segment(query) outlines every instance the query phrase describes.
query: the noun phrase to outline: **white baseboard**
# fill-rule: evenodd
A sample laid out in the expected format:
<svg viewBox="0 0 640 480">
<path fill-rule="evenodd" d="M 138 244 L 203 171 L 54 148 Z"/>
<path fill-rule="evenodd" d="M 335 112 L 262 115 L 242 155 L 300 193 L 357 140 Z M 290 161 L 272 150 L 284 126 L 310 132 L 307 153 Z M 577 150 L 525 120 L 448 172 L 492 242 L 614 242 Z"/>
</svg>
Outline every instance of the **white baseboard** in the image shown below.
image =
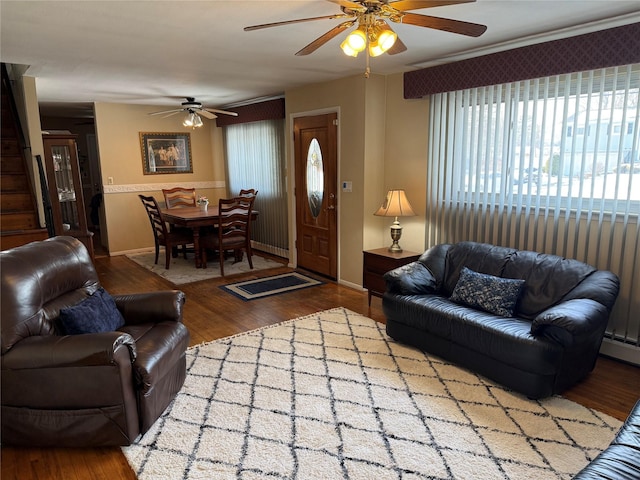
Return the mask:
<svg viewBox="0 0 640 480">
<path fill-rule="evenodd" d="M 600 350 L 601 354 L 611 357 L 636 365 L 640 366 L 640 349 L 639 347 L 606 338 L 604 338 Z"/>
<path fill-rule="evenodd" d="M 113 252 L 109 252 L 109 256 L 133 255 L 136 254 L 143 253 L 152 252 L 156 249 L 153 247 L 148 247 L 144 248 L 128 250 Z"/>
</svg>

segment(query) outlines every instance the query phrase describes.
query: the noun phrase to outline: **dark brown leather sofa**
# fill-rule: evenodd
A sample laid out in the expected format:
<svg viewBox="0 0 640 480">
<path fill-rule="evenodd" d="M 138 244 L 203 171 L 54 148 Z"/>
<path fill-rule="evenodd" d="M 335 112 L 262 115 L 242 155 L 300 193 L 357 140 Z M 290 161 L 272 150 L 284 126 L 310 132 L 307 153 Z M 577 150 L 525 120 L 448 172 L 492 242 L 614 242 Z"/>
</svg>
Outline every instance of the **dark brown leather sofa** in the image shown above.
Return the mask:
<svg viewBox="0 0 640 480">
<path fill-rule="evenodd" d="M 619 292 L 619 278 L 614 274 L 572 259 L 474 242 L 436 245 L 428 250 L 416 261 L 385 274 L 387 289 L 383 297 L 383 310 L 387 319 L 386 331 L 392 338 L 430 352 L 468 368 L 531 398 L 542 398 L 563 391 L 582 379 L 594 368 L 611 310 Z M 496 297 L 498 301 L 512 281 L 521 282 L 521 292 L 515 297 L 514 310 L 507 315 L 499 315 L 455 300 L 453 294 L 465 268 L 495 278 L 495 289 L 468 296 L 472 304 L 484 298 Z"/>
<path fill-rule="evenodd" d="M 184 294 L 178 290 L 112 296 L 125 322 L 118 330 L 62 336 L 58 319 L 61 309 L 76 305 L 101 288 L 98 275 L 85 247 L 76 238 L 56 237 L 41 242 L 36 242 L 0 253 L 1 297 L 1 432 L 3 445 L 46 446 L 98 446 L 130 444 L 147 431 L 169 404 L 183 385 L 186 373 L 186 353 L 190 335 L 182 322 Z"/>
</svg>

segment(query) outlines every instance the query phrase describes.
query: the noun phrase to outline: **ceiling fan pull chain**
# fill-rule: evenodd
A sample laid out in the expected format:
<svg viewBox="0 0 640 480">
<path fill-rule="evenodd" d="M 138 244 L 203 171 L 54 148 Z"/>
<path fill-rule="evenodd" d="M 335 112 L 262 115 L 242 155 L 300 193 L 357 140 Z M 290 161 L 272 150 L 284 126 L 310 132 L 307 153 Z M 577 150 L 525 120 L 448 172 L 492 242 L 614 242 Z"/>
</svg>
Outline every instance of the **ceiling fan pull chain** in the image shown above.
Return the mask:
<svg viewBox="0 0 640 480">
<path fill-rule="evenodd" d="M 369 50 L 370 49 L 366 48 L 366 67 L 365 72 L 364 74 L 365 78 L 369 78 L 370 74 L 370 57 Z"/>
</svg>

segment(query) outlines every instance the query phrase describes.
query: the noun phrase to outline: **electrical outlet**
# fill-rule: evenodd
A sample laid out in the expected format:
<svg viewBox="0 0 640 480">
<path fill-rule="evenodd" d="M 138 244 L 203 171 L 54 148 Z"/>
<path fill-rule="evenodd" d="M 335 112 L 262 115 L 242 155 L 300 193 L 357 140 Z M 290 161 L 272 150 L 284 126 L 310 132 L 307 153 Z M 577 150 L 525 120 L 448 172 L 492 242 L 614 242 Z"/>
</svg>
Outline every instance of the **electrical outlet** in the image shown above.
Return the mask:
<svg viewBox="0 0 640 480">
<path fill-rule="evenodd" d="M 109 185 L 113 185 L 114 183 L 114 178 L 110 176 L 109 176 L 107 180 L 107 182 Z"/>
</svg>

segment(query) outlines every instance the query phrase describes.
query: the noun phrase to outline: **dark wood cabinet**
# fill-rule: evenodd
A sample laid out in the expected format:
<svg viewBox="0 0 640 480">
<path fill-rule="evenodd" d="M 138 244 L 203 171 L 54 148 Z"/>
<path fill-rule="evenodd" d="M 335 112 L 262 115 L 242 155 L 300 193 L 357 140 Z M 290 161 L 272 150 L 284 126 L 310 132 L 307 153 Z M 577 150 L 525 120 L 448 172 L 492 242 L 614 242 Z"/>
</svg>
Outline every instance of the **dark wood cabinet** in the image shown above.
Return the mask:
<svg viewBox="0 0 640 480">
<path fill-rule="evenodd" d="M 52 212 L 55 234 L 72 236 L 78 238 L 87 248 L 92 259 L 94 255 L 92 233 L 88 230 L 79 165 L 76 140 L 76 135 L 44 134 L 43 138 L 44 152 L 48 186 Z"/>
<path fill-rule="evenodd" d="M 368 298 L 369 306 L 371 303 L 371 295 L 381 297 L 385 291 L 386 287 L 383 275 L 388 271 L 417 260 L 421 254 L 415 252 L 405 251 L 397 253 L 391 252 L 386 247 L 377 249 L 365 251 L 363 253 L 363 287 L 368 289 Z"/>
</svg>

